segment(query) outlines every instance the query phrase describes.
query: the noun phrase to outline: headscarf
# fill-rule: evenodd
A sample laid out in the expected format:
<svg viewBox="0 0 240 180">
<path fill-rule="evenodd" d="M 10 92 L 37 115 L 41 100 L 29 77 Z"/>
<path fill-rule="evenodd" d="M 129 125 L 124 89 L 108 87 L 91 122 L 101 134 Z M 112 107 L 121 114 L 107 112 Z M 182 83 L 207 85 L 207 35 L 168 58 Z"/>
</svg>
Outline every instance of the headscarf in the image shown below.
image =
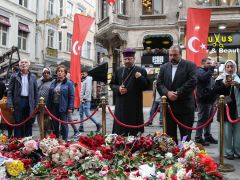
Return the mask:
<svg viewBox="0 0 240 180">
<path fill-rule="evenodd" d="M 227 64 L 227 63 L 231 62 L 234 65 L 235 69 L 234 73 L 232 74 L 233 78 L 233 81 L 237 81 L 235 82 L 240 83 L 240 79 L 238 75 L 237 74 L 237 66 L 235 62 L 236 61 L 231 60 L 227 60 L 224 65 L 223 73 L 222 74 L 218 76 L 216 80 L 221 80 L 222 78 L 224 83 L 226 80 L 226 75 L 230 75 L 226 72 L 225 68 Z M 240 89 L 237 87 L 233 86 L 234 90 L 234 92 L 236 103 L 237 117 L 240 117 L 240 97 L 239 99 L 240 95 Z"/>
<path fill-rule="evenodd" d="M 50 68 L 46 67 L 44 68 L 43 69 L 42 73 L 44 73 L 46 71 L 50 72 L 51 75 L 51 71 Z"/>
<path fill-rule="evenodd" d="M 223 73 L 219 75 L 216 79 L 217 80 L 221 80 L 222 78 L 224 83 L 226 80 L 226 76 L 229 75 L 226 71 L 226 66 L 229 62 L 233 64 L 234 68 L 235 69 L 233 75 L 232 73 L 233 79 L 238 76 L 237 75 L 236 72 L 237 74 L 237 66 L 235 62 L 236 61 L 231 60 L 227 60 L 224 65 L 223 72 Z"/>
</svg>

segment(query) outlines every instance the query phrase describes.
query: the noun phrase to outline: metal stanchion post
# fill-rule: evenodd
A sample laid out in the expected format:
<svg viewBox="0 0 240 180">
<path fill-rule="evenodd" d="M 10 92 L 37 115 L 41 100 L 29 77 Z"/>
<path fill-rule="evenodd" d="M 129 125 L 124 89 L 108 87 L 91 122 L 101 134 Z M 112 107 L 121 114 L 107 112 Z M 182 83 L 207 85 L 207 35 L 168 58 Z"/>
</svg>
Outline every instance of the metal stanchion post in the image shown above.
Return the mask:
<svg viewBox="0 0 240 180">
<path fill-rule="evenodd" d="M 102 97 L 101 99 L 102 103 L 101 106 L 102 104 L 102 132 L 105 136 L 106 134 L 106 97 Z"/>
<path fill-rule="evenodd" d="M 45 134 L 44 131 L 44 98 L 42 97 L 40 97 L 39 106 L 40 115 L 39 116 L 39 120 L 40 134 L 41 139 L 43 139 Z"/>
<path fill-rule="evenodd" d="M 167 126 L 166 121 L 166 111 L 167 105 L 166 107 L 167 104 L 166 99 L 167 101 L 167 97 L 166 96 L 162 96 L 161 100 L 162 98 L 161 104 L 162 102 L 162 109 L 163 123 L 163 133 L 166 134 L 166 130 Z"/>
<path fill-rule="evenodd" d="M 235 171 L 234 166 L 229 164 L 224 164 L 224 105 L 225 107 L 224 100 L 224 95 L 220 95 L 219 103 L 220 117 L 220 146 L 219 163 L 219 168 L 218 166 L 219 171 L 224 172 L 230 172 Z"/>
</svg>

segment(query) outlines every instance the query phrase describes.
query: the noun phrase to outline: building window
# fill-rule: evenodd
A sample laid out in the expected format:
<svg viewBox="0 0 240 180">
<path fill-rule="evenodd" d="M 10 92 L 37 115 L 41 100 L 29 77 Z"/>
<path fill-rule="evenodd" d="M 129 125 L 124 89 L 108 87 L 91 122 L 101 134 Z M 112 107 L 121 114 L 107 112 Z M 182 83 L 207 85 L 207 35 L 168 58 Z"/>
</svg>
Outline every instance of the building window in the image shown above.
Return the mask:
<svg viewBox="0 0 240 180">
<path fill-rule="evenodd" d="M 80 3 L 77 4 L 76 12 L 79 14 L 86 12 L 86 7 L 85 7 Z"/>
<path fill-rule="evenodd" d="M 48 31 L 48 45 L 47 43 L 48 47 L 53 48 L 54 40 L 54 31 L 50 29 Z"/>
<path fill-rule="evenodd" d="M 63 0 L 59 0 L 59 15 L 62 16 L 63 16 Z"/>
<path fill-rule="evenodd" d="M 142 5 L 143 15 L 156 15 L 163 14 L 163 0 L 142 0 Z"/>
<path fill-rule="evenodd" d="M 28 50 L 27 49 L 27 39 L 28 33 L 24 31 L 20 30 L 18 32 L 18 48 L 24 51 Z"/>
<path fill-rule="evenodd" d="M 72 17 L 73 9 L 73 4 L 72 3 L 68 1 L 67 3 L 66 10 L 67 17 L 71 17 L 70 18 Z"/>
<path fill-rule="evenodd" d="M 196 1 L 200 3 L 204 6 L 239 6 L 240 4 L 240 0 L 205 0 L 202 4 L 202 1 L 198 0 Z"/>
<path fill-rule="evenodd" d="M 7 26 L 0 24 L 0 45 L 5 46 L 7 45 Z"/>
<path fill-rule="evenodd" d="M 100 10 L 101 14 L 101 17 L 100 15 L 101 19 L 102 19 L 106 18 L 108 13 L 107 14 L 108 9 L 107 8 L 108 6 L 106 0 L 101 0 L 101 12 Z"/>
<path fill-rule="evenodd" d="M 19 0 L 19 5 L 20 5 L 26 8 L 28 7 L 28 0 Z"/>
<path fill-rule="evenodd" d="M 68 33 L 67 34 L 67 51 L 70 52 L 71 52 L 72 36 L 72 34 Z"/>
<path fill-rule="evenodd" d="M 53 15 L 53 12 L 54 0 L 49 0 L 48 5 L 48 13 L 49 15 Z"/>
<path fill-rule="evenodd" d="M 59 43 L 57 44 L 59 44 L 58 49 L 61 50 L 62 50 L 62 32 L 60 30 L 58 33 L 58 39 Z"/>
<path fill-rule="evenodd" d="M 87 54 L 86 54 L 88 59 L 90 59 L 91 53 L 91 42 L 87 41 Z"/>
<path fill-rule="evenodd" d="M 125 15 L 126 15 L 126 0 L 119 0 L 117 5 L 118 7 L 118 14 Z"/>
</svg>

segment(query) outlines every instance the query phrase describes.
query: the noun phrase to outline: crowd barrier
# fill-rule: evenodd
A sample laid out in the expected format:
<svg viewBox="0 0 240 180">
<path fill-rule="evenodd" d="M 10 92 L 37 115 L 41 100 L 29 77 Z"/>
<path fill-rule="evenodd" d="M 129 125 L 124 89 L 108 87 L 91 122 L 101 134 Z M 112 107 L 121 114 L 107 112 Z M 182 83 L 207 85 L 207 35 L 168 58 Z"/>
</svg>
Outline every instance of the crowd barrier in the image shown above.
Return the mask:
<svg viewBox="0 0 240 180">
<path fill-rule="evenodd" d="M 220 170 L 225 171 L 223 172 L 229 171 L 229 168 L 224 164 L 223 149 L 224 140 L 223 139 L 224 125 L 223 127 L 224 121 L 224 107 L 226 107 L 226 114 L 229 122 L 231 123 L 235 123 L 240 122 L 240 118 L 233 120 L 231 119 L 229 111 L 229 108 L 227 104 L 225 106 L 224 101 L 224 97 L 222 94 L 219 99 L 218 106 L 215 106 L 214 110 L 210 117 L 203 125 L 193 128 L 194 127 L 189 127 L 180 122 L 182 120 L 178 120 L 175 116 L 170 106 L 167 106 L 166 96 L 163 96 L 161 101 L 162 105 L 161 104 L 163 116 L 163 133 L 166 133 L 166 127 L 167 125 L 166 120 L 166 116 L 167 110 L 172 118 L 178 125 L 183 127 L 189 130 L 195 130 L 203 128 L 209 125 L 211 122 L 217 111 L 219 108 L 220 114 L 220 157 L 219 166 Z M 40 120 L 39 125 L 40 133 L 40 137 L 44 139 L 44 113 L 47 112 L 47 113 L 52 119 L 65 124 L 77 124 L 82 123 L 88 120 L 95 115 L 98 110 L 99 110 L 99 106 L 95 109 L 91 115 L 80 121 L 74 122 L 66 122 L 58 118 L 51 113 L 49 109 L 45 106 L 44 99 L 45 98 L 41 97 L 39 102 L 39 106 L 31 113 L 31 115 L 20 123 L 16 124 L 10 123 L 8 119 L 4 116 L 2 112 L 0 110 L 0 115 L 5 123 L 11 127 L 17 127 L 21 126 L 30 120 L 39 112 L 41 113 L 39 114 Z M 117 118 L 114 114 L 110 107 L 107 108 L 110 114 L 113 118 L 115 122 L 121 126 L 128 128 L 141 128 L 148 125 L 155 117 L 160 110 L 159 106 L 157 110 L 147 121 L 146 120 L 143 124 L 137 125 L 131 125 L 122 123 L 122 120 Z M 101 102 L 102 112 L 102 133 L 106 135 L 106 99 L 107 98 L 103 97 Z"/>
</svg>

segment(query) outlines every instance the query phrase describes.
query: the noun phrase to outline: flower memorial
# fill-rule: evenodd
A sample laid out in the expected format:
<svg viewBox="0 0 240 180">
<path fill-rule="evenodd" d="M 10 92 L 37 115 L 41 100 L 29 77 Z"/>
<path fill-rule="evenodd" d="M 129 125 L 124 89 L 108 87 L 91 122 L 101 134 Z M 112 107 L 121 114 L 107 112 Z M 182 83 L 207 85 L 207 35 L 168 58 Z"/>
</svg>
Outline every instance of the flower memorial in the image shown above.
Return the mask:
<svg viewBox="0 0 240 180">
<path fill-rule="evenodd" d="M 7 139 L 4 137 L 0 144 L 1 148 L 0 159 L 0 179 L 9 178 L 25 178 L 25 177 L 53 179 L 121 179 L 138 180 L 142 179 L 146 180 L 155 179 L 163 180 L 200 179 L 223 179 L 223 176 L 218 172 L 216 162 L 203 150 L 199 149 L 193 141 L 186 142 L 183 140 L 181 144 L 177 146 L 173 140 L 164 134 L 157 133 L 153 135 L 134 137 L 133 136 L 125 137 L 119 136 L 115 134 L 111 134 L 104 137 L 99 134 L 91 134 L 87 136 L 82 136 L 76 141 L 65 142 L 57 139 L 52 135 L 41 140 L 34 140 L 30 138 L 18 139 Z"/>
</svg>

